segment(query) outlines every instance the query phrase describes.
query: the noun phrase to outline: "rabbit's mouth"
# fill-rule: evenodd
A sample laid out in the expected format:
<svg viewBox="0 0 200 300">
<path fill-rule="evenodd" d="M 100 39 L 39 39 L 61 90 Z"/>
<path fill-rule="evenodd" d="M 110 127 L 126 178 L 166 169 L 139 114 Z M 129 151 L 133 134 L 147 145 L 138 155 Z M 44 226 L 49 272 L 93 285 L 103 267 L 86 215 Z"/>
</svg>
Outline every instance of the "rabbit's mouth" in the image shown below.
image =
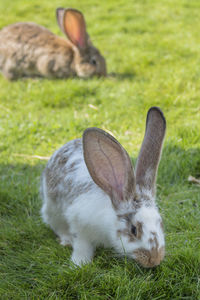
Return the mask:
<svg viewBox="0 0 200 300">
<path fill-rule="evenodd" d="M 107 73 L 106 72 L 106 67 L 105 69 L 101 67 L 101 68 L 97 66 L 93 66 L 92 64 L 88 63 L 83 63 L 81 64 L 76 66 L 76 70 L 79 77 L 87 79 L 88 78 L 93 77 L 91 76 L 105 77 Z"/>
<path fill-rule="evenodd" d="M 150 250 L 143 249 L 143 248 L 135 250 L 134 252 L 135 260 L 140 263 L 143 267 L 147 268 L 151 268 L 159 265 L 163 259 L 165 254 L 165 249 L 163 245 L 161 248 L 157 249 L 158 248 L 153 248 Z"/>
</svg>

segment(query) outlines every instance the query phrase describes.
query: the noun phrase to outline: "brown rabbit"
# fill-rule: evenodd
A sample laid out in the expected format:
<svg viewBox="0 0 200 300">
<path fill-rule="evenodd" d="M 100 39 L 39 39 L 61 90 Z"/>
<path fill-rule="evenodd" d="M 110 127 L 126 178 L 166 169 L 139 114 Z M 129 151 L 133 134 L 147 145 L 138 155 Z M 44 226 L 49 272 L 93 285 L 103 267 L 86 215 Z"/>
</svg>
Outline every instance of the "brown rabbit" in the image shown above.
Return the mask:
<svg viewBox="0 0 200 300">
<path fill-rule="evenodd" d="M 87 33 L 84 17 L 80 10 L 59 8 L 56 11 L 58 25 L 68 38 L 68 40 L 57 36 L 45 28 L 33 23 L 18 23 L 7 26 L 0 31 L 0 70 L 6 78 L 12 80 L 24 76 L 39 76 L 51 78 L 62 78 L 72 76 L 77 76 L 86 78 L 95 75 L 106 76 L 106 65 L 104 57 L 100 53 L 92 44 Z"/>
</svg>

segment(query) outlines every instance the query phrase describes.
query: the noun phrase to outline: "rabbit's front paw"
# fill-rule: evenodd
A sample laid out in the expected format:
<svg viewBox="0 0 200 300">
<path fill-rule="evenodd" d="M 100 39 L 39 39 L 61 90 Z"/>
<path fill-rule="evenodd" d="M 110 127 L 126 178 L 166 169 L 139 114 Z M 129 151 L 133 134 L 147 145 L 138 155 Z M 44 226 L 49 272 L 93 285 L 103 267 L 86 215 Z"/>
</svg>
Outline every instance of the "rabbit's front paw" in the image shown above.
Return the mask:
<svg viewBox="0 0 200 300">
<path fill-rule="evenodd" d="M 74 264 L 78 266 L 80 266 L 88 263 L 91 262 L 91 261 L 93 257 L 94 249 L 92 245 L 87 241 L 83 240 L 75 240 L 73 246 L 73 251 L 71 259 Z"/>
</svg>

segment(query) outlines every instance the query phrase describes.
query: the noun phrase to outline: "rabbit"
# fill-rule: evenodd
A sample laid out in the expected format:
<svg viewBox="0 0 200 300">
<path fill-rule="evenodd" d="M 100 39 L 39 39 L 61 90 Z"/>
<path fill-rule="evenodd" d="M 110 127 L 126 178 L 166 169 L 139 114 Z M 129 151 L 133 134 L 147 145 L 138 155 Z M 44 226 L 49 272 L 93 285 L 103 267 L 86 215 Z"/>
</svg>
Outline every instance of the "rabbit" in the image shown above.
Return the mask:
<svg viewBox="0 0 200 300">
<path fill-rule="evenodd" d="M 37 76 L 51 78 L 63 78 L 71 76 L 76 76 L 86 78 L 95 75 L 102 76 L 106 76 L 106 63 L 104 58 L 100 53 L 93 45 L 86 30 L 86 26 L 83 14 L 79 11 L 71 8 L 67 9 L 59 8 L 56 11 L 58 25 L 68 38 L 68 40 L 55 35 L 47 29 L 34 23 L 16 23 L 3 28 L 0 32 L 0 70 L 7 79 L 12 80 L 25 76 L 32 77 Z"/>
<path fill-rule="evenodd" d="M 78 266 L 91 262 L 96 247 L 100 245 L 113 248 L 118 255 L 124 255 L 136 260 L 144 267 L 149 268 L 159 265 L 165 254 L 165 243 L 162 220 L 155 202 L 156 189 L 155 185 L 158 166 L 160 159 L 166 127 L 165 117 L 159 107 L 151 107 L 148 112 L 146 123 L 146 132 L 136 165 L 135 174 L 130 159 L 126 151 L 116 139 L 105 131 L 98 128 L 92 127 L 85 130 L 81 139 L 76 139 L 69 142 L 56 151 L 49 160 L 41 178 L 41 191 L 43 202 L 41 213 L 44 222 L 50 226 L 59 238 L 62 245 L 71 245 L 73 249 L 71 259 L 74 264 Z"/>
</svg>

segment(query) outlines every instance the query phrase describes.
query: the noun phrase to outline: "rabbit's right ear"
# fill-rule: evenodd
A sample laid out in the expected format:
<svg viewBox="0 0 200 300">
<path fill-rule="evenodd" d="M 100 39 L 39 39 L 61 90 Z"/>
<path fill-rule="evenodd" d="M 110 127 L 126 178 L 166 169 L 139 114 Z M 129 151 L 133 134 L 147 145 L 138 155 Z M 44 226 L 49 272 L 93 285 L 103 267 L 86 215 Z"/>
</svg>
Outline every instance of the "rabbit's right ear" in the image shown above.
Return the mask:
<svg viewBox="0 0 200 300">
<path fill-rule="evenodd" d="M 116 139 L 104 131 L 95 127 L 86 129 L 83 135 L 83 144 L 84 158 L 89 172 L 91 176 L 95 183 L 107 193 L 110 197 L 115 208 L 118 208 L 121 202 L 129 200 L 131 195 L 133 196 L 135 192 L 135 178 L 131 162 L 129 156 L 125 150 Z"/>
<path fill-rule="evenodd" d="M 157 107 L 151 107 L 148 112 L 146 122 L 146 130 L 145 135 L 139 155 L 136 166 L 136 182 L 137 188 L 141 194 L 144 194 L 150 192 L 153 197 L 155 194 L 155 187 L 157 171 L 159 163 L 162 150 L 162 146 L 165 134 L 166 128 L 166 123 L 165 118 L 161 110 Z"/>
<path fill-rule="evenodd" d="M 67 9 L 62 8 L 58 8 L 56 11 L 57 20 L 58 24 L 62 31 L 66 34 L 69 39 L 76 47 L 81 48 L 85 48 L 87 45 L 88 36 L 86 30 L 86 25 L 83 14 L 79 11 L 71 8 Z"/>
</svg>

